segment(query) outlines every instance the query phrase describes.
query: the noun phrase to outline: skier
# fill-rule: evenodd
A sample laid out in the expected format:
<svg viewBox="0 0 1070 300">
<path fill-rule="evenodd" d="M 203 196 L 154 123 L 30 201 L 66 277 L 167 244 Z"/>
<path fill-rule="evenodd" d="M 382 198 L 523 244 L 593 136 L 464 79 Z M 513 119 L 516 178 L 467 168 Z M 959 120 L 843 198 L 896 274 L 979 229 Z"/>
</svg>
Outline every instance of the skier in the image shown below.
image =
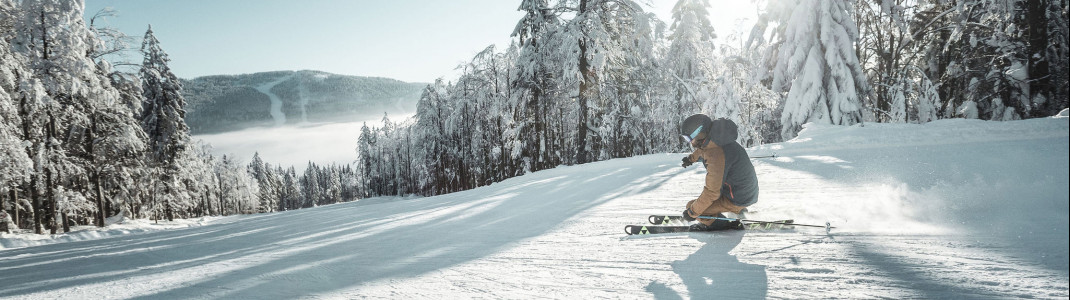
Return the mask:
<svg viewBox="0 0 1070 300">
<path fill-rule="evenodd" d="M 685 119 L 681 126 L 681 134 L 685 140 L 689 142 L 695 152 L 683 158 L 681 165 L 685 168 L 696 162 L 702 162 L 707 171 L 704 188 L 698 198 L 687 203 L 682 215 L 686 221 L 700 221 L 690 226 L 692 231 L 703 231 L 727 229 L 743 229 L 739 221 L 733 221 L 699 218 L 700 216 L 723 217 L 723 212 L 731 212 L 739 215 L 749 206 L 757 202 L 758 192 L 758 183 L 754 168 L 746 151 L 736 140 L 738 134 L 736 123 L 723 118 L 714 120 L 703 114 L 696 114 Z"/>
</svg>

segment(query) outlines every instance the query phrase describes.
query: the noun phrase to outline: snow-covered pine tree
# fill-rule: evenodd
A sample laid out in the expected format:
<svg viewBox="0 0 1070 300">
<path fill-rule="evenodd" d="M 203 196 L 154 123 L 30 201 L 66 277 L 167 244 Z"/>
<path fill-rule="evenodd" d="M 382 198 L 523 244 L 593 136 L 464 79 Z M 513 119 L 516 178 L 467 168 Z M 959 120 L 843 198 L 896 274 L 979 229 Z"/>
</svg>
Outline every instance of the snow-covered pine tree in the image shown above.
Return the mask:
<svg viewBox="0 0 1070 300">
<path fill-rule="evenodd" d="M 213 190 L 216 194 L 216 200 L 218 201 L 215 206 L 219 216 L 228 216 L 228 208 L 233 206 L 228 204 L 231 187 L 226 177 L 227 175 L 227 171 L 223 166 L 231 162 L 228 155 L 222 155 L 219 159 L 214 161 L 212 166 L 214 181 L 217 185 Z"/>
<path fill-rule="evenodd" d="M 856 21 L 859 27 L 858 56 L 861 64 L 871 80 L 873 80 L 874 92 L 869 103 L 865 103 L 871 114 L 867 114 L 867 119 L 879 122 L 905 122 L 907 106 L 906 98 L 912 91 L 906 86 L 911 79 L 903 76 L 903 70 L 911 65 L 910 54 L 914 49 L 907 45 L 917 45 L 911 41 L 916 37 L 912 33 L 907 15 L 911 13 L 911 7 L 906 6 L 902 0 L 892 1 L 855 1 Z"/>
<path fill-rule="evenodd" d="M 416 182 L 413 177 L 415 164 L 414 157 L 416 152 L 412 137 L 412 125 L 403 123 L 396 127 L 397 129 L 393 134 L 392 141 L 394 145 L 391 149 L 396 162 L 392 165 L 395 178 L 395 188 L 398 195 L 403 195 L 415 193 Z M 341 188 L 340 168 L 335 165 L 331 165 L 331 174 L 334 178 L 327 178 L 327 181 L 338 180 L 338 183 L 330 182 L 331 185 L 338 184 L 330 189 L 337 188 L 339 193 Z M 340 194 L 330 196 L 335 198 L 331 200 L 335 203 L 341 202 Z M 478 119 L 474 117 L 471 119 Z"/>
<path fill-rule="evenodd" d="M 99 131 L 105 136 L 95 140 L 94 152 L 99 153 L 97 163 L 99 174 L 96 178 L 104 188 L 104 194 L 102 203 L 103 207 L 102 212 L 109 213 L 120 211 L 132 205 L 140 205 L 140 197 L 134 197 L 139 192 L 130 189 L 142 190 L 137 179 L 147 168 L 145 157 L 145 141 L 147 137 L 139 123 L 142 101 L 140 80 L 136 75 L 112 71 L 110 75 L 111 84 L 118 92 L 119 97 L 118 102 L 111 103 L 106 109 L 98 111 L 98 124 L 105 122 Z M 98 212 L 98 218 L 107 217 Z"/>
<path fill-rule="evenodd" d="M 453 108 L 447 118 L 445 124 L 452 155 L 450 164 L 458 166 L 459 183 L 452 191 L 468 189 L 484 185 L 500 164 L 500 160 L 494 159 L 494 148 L 503 144 L 501 131 L 495 129 L 504 128 L 502 123 L 511 120 L 511 105 L 506 104 L 509 90 L 507 76 L 512 65 L 503 53 L 498 53 L 492 45 L 486 48 L 471 60 L 459 67 L 464 72 L 453 87 L 457 92 L 451 93 L 455 99 L 449 101 Z M 408 126 L 399 126 L 397 140 L 406 140 L 409 132 L 401 129 Z M 406 157 L 398 156 L 399 162 L 405 164 Z"/>
<path fill-rule="evenodd" d="M 452 93 L 450 101 L 453 105 L 453 109 L 446 119 L 447 142 L 450 146 L 447 152 L 448 165 L 450 169 L 455 171 L 449 185 L 449 192 L 473 188 L 472 180 L 473 147 L 474 138 L 475 125 L 477 102 L 476 95 L 468 95 L 469 88 L 472 84 L 471 75 L 466 74 L 453 85 L 457 92 Z M 396 165 L 401 164 L 404 158 L 397 155 L 392 155 Z M 398 126 L 396 130 L 391 130 L 392 135 L 397 135 L 402 128 Z M 393 176 L 404 175 L 395 172 Z"/>
<path fill-rule="evenodd" d="M 626 76 L 630 63 L 638 62 L 629 60 L 635 52 L 648 53 L 652 50 L 642 49 L 653 45 L 643 41 L 642 34 L 651 34 L 650 30 L 642 30 L 647 26 L 645 14 L 638 4 L 630 0 L 611 1 L 607 0 L 581 0 L 573 9 L 577 14 L 565 24 L 561 37 L 560 56 L 564 58 L 562 84 L 568 87 L 566 93 L 575 96 L 577 107 L 573 124 L 575 130 L 570 162 L 580 164 L 611 157 L 612 149 L 605 149 L 607 133 L 618 129 L 607 127 L 617 123 L 612 120 L 604 122 L 603 118 L 607 112 L 630 110 L 613 96 L 605 94 L 605 86 L 618 87 L 621 82 L 605 82 L 612 76 Z"/>
<path fill-rule="evenodd" d="M 14 0 L 0 0 L 0 37 L 4 38 L 5 45 L 15 35 L 16 20 L 18 20 L 18 3 Z"/>
<path fill-rule="evenodd" d="M 1039 2 L 1043 6 L 1030 8 L 1030 14 L 1036 14 L 1036 9 L 1044 9 L 1046 24 L 1031 24 L 1029 30 L 1029 46 L 1030 70 L 1042 69 L 1046 67 L 1048 71 L 1030 71 L 1030 77 L 1035 80 L 1030 82 L 1033 101 L 1039 111 L 1032 116 L 1054 115 L 1070 106 L 1070 68 L 1066 67 L 1070 64 L 1070 22 L 1070 0 L 1043 0 L 1039 1 L 1029 1 L 1027 5 L 1034 6 Z M 1045 80 L 1039 80 L 1046 75 L 1051 76 Z M 1042 25 L 1046 25 L 1045 30 L 1037 27 Z M 1027 21 L 1035 18 L 1027 16 Z"/>
<path fill-rule="evenodd" d="M 341 169 L 336 165 L 331 165 L 325 169 L 325 173 L 323 177 L 324 195 L 325 200 L 323 204 L 331 204 L 342 203 L 345 199 L 342 198 L 342 188 Z"/>
<path fill-rule="evenodd" d="M 982 118 L 992 120 L 1012 120 L 1039 115 L 1053 114 L 1059 110 L 1048 105 L 1048 96 L 1059 88 L 1044 82 L 1057 77 L 1059 72 L 1066 72 L 1065 62 L 1054 68 L 1044 66 L 1046 62 L 1059 60 L 1060 55 L 1049 51 L 1062 48 L 1063 58 L 1066 52 L 1065 31 L 1060 35 L 1059 30 L 1047 31 L 1054 28 L 1066 28 L 1066 1 L 1038 1 L 1000 0 L 990 1 L 968 0 L 964 1 L 924 3 L 917 15 L 918 23 L 931 24 L 932 34 L 924 38 L 924 61 L 920 66 L 936 87 L 942 101 L 939 116 L 947 117 Z M 1053 101 L 1065 103 L 1066 95 Z M 1034 35 L 1047 37 L 1044 41 Z"/>
<path fill-rule="evenodd" d="M 374 160 L 374 147 L 376 142 L 376 138 L 366 122 L 362 125 L 360 134 L 358 137 L 356 150 L 358 159 L 357 166 L 358 172 L 363 193 L 360 197 L 369 197 L 373 195 L 370 191 L 375 161 Z M 417 115 L 420 115 L 420 107 L 424 105 L 424 96 L 422 95 L 417 110 Z M 433 140 L 424 141 L 427 147 L 433 147 L 436 145 Z M 300 207 L 300 204 L 292 203 L 288 206 L 292 209 Z M 425 126 L 419 126 L 418 129 L 426 131 L 430 129 Z M 430 176 L 430 170 L 426 173 L 420 174 Z M 432 164 L 435 160 L 428 160 L 428 164 Z M 421 177 L 428 181 L 428 177 Z M 294 175 L 295 181 L 298 177 Z M 426 89 L 424 94 L 426 96 Z M 426 158 L 429 156 L 422 156 Z"/>
<path fill-rule="evenodd" d="M 513 98 L 516 111 L 513 115 L 515 129 L 512 135 L 514 141 L 512 159 L 525 164 L 517 170 L 525 173 L 554 166 L 557 162 L 553 161 L 547 147 L 549 143 L 548 111 L 552 106 L 556 91 L 554 82 L 560 58 L 553 49 L 557 41 L 554 36 L 561 30 L 561 23 L 554 10 L 550 8 L 546 0 L 523 0 L 518 10 L 525 12 L 525 16 L 517 23 L 512 35 L 518 39 L 519 52 L 511 88 L 519 90 Z"/>
<path fill-rule="evenodd" d="M 185 112 L 184 107 L 186 103 L 181 93 L 182 87 L 178 79 L 171 71 L 168 65 L 170 60 L 160 45 L 150 26 L 145 35 L 141 50 L 145 56 L 140 72 L 144 98 L 141 125 L 148 137 L 148 146 L 149 158 L 153 167 L 157 171 L 159 182 L 162 186 L 162 195 L 166 199 L 175 200 L 176 191 L 175 178 L 180 170 L 176 159 L 189 143 L 189 130 L 184 119 Z M 174 204 L 166 201 L 163 205 L 165 217 L 169 220 L 173 220 Z"/>
<path fill-rule="evenodd" d="M 216 159 L 211 155 L 211 146 L 199 140 L 187 146 L 186 151 L 180 152 L 179 160 L 182 170 L 176 180 L 181 184 L 186 193 L 185 198 L 189 199 L 188 204 L 189 217 L 213 215 L 213 205 L 212 194 L 218 195 L 219 186 L 215 172 Z"/>
<path fill-rule="evenodd" d="M 793 1 L 770 1 L 765 16 L 761 17 L 762 27 L 776 21 L 777 27 L 773 30 L 772 43 L 774 57 L 770 57 L 772 84 L 773 91 L 787 92 L 782 115 L 782 135 L 785 140 L 795 136 L 803 124 L 809 122 L 821 122 L 839 125 L 849 125 L 862 122 L 862 99 L 868 92 L 868 84 L 855 52 L 854 43 L 858 38 L 858 30 L 852 18 L 850 1 L 812 0 L 797 0 Z"/>
<path fill-rule="evenodd" d="M 1067 1 L 1038 1 L 1005 0 L 991 1 L 970 0 L 935 5 L 936 9 L 947 9 L 946 17 L 942 19 L 947 29 L 944 48 L 937 52 L 956 58 L 950 61 L 938 59 L 936 71 L 941 81 L 941 94 L 954 99 L 948 105 L 947 116 L 961 111 L 988 120 L 1014 120 L 1022 118 L 1052 115 L 1066 107 L 1067 8 Z M 963 90 L 975 92 L 962 98 Z M 1048 62 L 1062 62 L 1054 66 Z"/>
<path fill-rule="evenodd" d="M 600 16 L 600 5 L 603 0 L 580 0 L 576 9 L 576 16 L 567 23 L 562 38 L 563 44 L 560 50 L 568 57 L 563 78 L 566 84 L 577 84 L 576 99 L 578 107 L 576 111 L 574 143 L 571 147 L 573 151 L 569 163 L 582 164 L 591 161 L 593 149 L 597 142 L 591 141 L 592 137 L 590 133 L 594 127 L 590 121 L 591 110 L 590 106 L 601 96 L 598 91 L 599 67 L 604 65 L 607 54 L 600 51 L 604 45 L 597 41 L 607 41 L 609 37 L 601 23 Z"/>
<path fill-rule="evenodd" d="M 362 198 L 360 196 L 359 178 L 352 164 L 345 164 L 340 170 L 340 178 L 342 186 L 342 196 L 343 201 L 351 201 Z M 279 174 L 279 183 L 280 187 L 283 185 L 282 177 L 285 172 L 282 168 L 278 168 L 274 173 Z M 283 191 L 280 189 L 280 196 Z M 415 177 L 415 174 L 411 175 Z"/>
<path fill-rule="evenodd" d="M 259 187 L 256 181 L 247 170 L 247 167 L 234 158 L 233 155 L 224 155 L 215 167 L 215 172 L 220 186 L 219 191 L 220 210 L 223 215 L 234 214 L 249 214 L 258 212 L 260 203 L 257 198 L 259 194 Z"/>
<path fill-rule="evenodd" d="M 22 121 L 18 107 L 18 99 L 22 99 L 21 90 L 26 81 L 22 77 L 30 74 L 26 69 L 25 60 L 20 54 L 12 51 L 8 42 L 14 35 L 14 24 L 8 22 L 16 19 L 15 8 L 15 3 L 9 0 L 0 0 L 0 22 L 0 210 L 8 210 L 14 224 L 20 224 L 20 212 L 18 200 L 18 187 L 26 182 L 32 172 L 33 163 L 27 153 L 21 131 Z"/>
<path fill-rule="evenodd" d="M 104 227 L 104 219 L 110 212 L 105 195 L 105 182 L 109 180 L 106 177 L 122 180 L 130 177 L 129 173 L 138 168 L 143 168 L 144 143 L 146 136 L 135 116 L 139 113 L 134 111 L 131 106 L 127 105 L 117 89 L 114 93 L 108 93 L 113 98 L 104 98 L 101 106 L 94 108 L 90 115 L 89 134 L 86 141 L 91 184 L 93 188 L 92 197 L 97 206 L 96 221 L 98 226 Z M 107 77 L 107 64 L 101 64 L 100 75 Z"/>
<path fill-rule="evenodd" d="M 1053 115 L 1066 106 L 1068 94 L 1059 95 L 1059 84 L 1065 90 L 1066 81 L 1052 80 L 1065 77 L 1067 66 L 1065 59 L 1067 48 L 1066 34 L 1067 22 L 1067 0 L 1042 0 L 1026 1 L 1018 0 L 1006 13 L 1011 15 L 1016 40 L 1020 39 L 1022 45 L 1021 54 L 1024 82 L 1018 86 L 1022 89 L 1019 102 L 1022 106 L 1021 117 L 1037 117 Z M 1061 56 L 1063 64 L 1051 65 L 1054 61 L 1059 61 Z"/>
<path fill-rule="evenodd" d="M 917 81 L 914 107 L 916 108 L 912 111 L 916 114 L 916 120 L 919 124 L 937 120 L 940 100 L 936 85 L 919 69 L 915 69 L 917 73 L 921 73 Z"/>
<path fill-rule="evenodd" d="M 264 162 L 261 158 L 258 152 L 256 152 L 247 168 L 249 172 L 258 183 L 260 189 L 260 193 L 258 197 L 261 201 L 260 208 L 266 210 L 263 212 L 270 212 L 275 210 L 278 206 L 279 199 L 278 198 L 279 194 L 278 189 L 279 180 L 270 165 Z"/>
<path fill-rule="evenodd" d="M 380 160 L 378 166 L 378 172 L 381 177 L 378 186 L 382 194 L 395 194 L 399 182 L 396 177 L 397 176 L 396 169 L 397 160 L 395 148 L 399 142 L 394 135 L 396 129 L 395 125 L 388 116 L 385 112 L 381 122 L 384 125 L 379 129 L 378 150 Z M 317 178 L 316 185 L 318 189 L 318 194 L 322 199 L 322 187 L 319 183 L 324 178 Z M 317 174 L 318 177 L 322 174 Z"/>
<path fill-rule="evenodd" d="M 294 167 L 290 166 L 284 173 L 282 184 L 282 189 L 283 193 L 281 204 L 283 208 L 279 210 L 292 210 L 301 208 L 300 202 L 302 197 L 299 180 Z"/>
<path fill-rule="evenodd" d="M 86 142 L 89 179 L 92 190 L 90 194 L 96 205 L 95 223 L 99 226 L 104 226 L 104 220 L 107 215 L 116 211 L 106 195 L 111 194 L 107 189 L 119 189 L 132 183 L 131 178 L 136 169 L 144 167 L 145 134 L 138 121 L 142 100 L 140 82 L 135 75 L 113 71 L 109 62 L 102 58 L 106 55 L 122 51 L 127 48 L 127 36 L 117 29 L 93 25 L 97 20 L 116 15 L 112 9 L 104 9 L 93 16 L 90 20 L 89 33 L 90 48 L 86 55 L 96 63 L 96 75 L 103 80 L 101 89 L 108 91 L 95 98 L 90 107 L 88 134 Z M 108 181 L 126 181 L 118 184 L 106 185 Z"/>
<path fill-rule="evenodd" d="M 979 110 L 979 117 L 991 120 L 1020 120 L 1023 114 L 1031 110 L 1031 101 L 1029 91 L 1026 46 L 1021 38 L 1020 30 L 1014 19 L 1018 13 L 1017 0 L 986 1 L 970 0 L 957 2 L 957 25 L 952 33 L 952 41 L 957 42 L 962 52 L 965 77 L 970 78 L 968 89 L 974 90 L 973 97 L 966 100 L 976 102 Z M 979 23 L 988 26 L 974 26 Z"/>
<path fill-rule="evenodd" d="M 644 12 L 636 2 L 621 1 L 608 6 L 607 16 L 603 17 L 603 24 L 611 38 L 612 51 L 617 58 L 607 60 L 602 76 L 599 101 L 597 106 L 601 110 L 592 121 L 597 127 L 600 144 L 597 160 L 603 160 L 621 157 L 628 157 L 649 153 L 650 148 L 646 141 L 648 137 L 657 133 L 648 132 L 648 120 L 652 119 L 650 98 L 657 92 L 646 87 L 659 80 L 662 72 L 657 71 L 660 62 L 655 53 L 655 32 L 664 27 L 661 21 L 655 19 L 652 14 Z"/>
<path fill-rule="evenodd" d="M 31 197 L 40 213 L 35 214 L 35 219 L 44 218 L 43 224 L 55 232 L 62 218 L 58 218 L 56 199 L 87 199 L 87 197 L 57 197 L 59 187 L 68 192 L 88 194 L 89 185 L 82 179 L 91 169 L 98 154 L 91 143 L 99 138 L 92 128 L 98 111 L 103 110 L 118 99 L 118 92 L 112 88 L 103 68 L 91 59 L 99 41 L 87 27 L 83 18 L 84 4 L 80 1 L 30 0 L 20 2 L 19 11 L 21 15 L 16 25 L 15 49 L 27 57 L 32 76 L 41 83 L 43 93 L 35 108 L 31 100 L 23 108 L 24 122 L 33 129 L 25 130 L 24 136 L 32 144 L 31 157 L 35 157 L 35 169 L 40 170 L 31 183 Z"/>
<path fill-rule="evenodd" d="M 745 79 L 745 73 L 724 72 L 716 69 L 728 67 L 719 64 L 715 58 L 715 49 L 713 40 L 716 36 L 709 22 L 709 1 L 691 0 L 680 0 L 673 9 L 673 32 L 669 37 L 671 45 L 666 57 L 670 71 L 676 81 L 674 85 L 678 87 L 674 93 L 678 99 L 676 104 L 679 108 L 673 118 L 675 124 L 692 114 L 704 113 L 714 118 L 727 118 L 741 125 L 749 125 L 742 122 L 741 110 L 743 92 L 739 91 L 738 80 Z M 740 126 L 744 130 L 748 130 L 749 126 Z M 683 148 L 689 147 L 684 143 Z"/>
<path fill-rule="evenodd" d="M 320 184 L 320 175 L 319 168 L 316 164 L 309 162 L 300 181 L 301 190 L 303 193 L 303 199 L 302 208 L 317 207 L 323 200 L 323 190 Z"/>
<path fill-rule="evenodd" d="M 272 168 L 270 164 L 265 164 L 266 169 L 265 172 L 265 184 L 259 184 L 261 190 L 266 189 L 270 190 L 271 194 L 270 196 L 260 199 L 261 203 L 260 206 L 261 212 L 276 212 L 280 204 L 282 195 L 281 186 L 282 182 L 281 173 L 278 173 L 277 168 Z"/>
<path fill-rule="evenodd" d="M 759 145 L 763 143 L 779 141 L 779 131 L 774 124 L 780 123 L 775 113 L 780 96 L 763 86 L 753 75 L 755 70 L 759 69 L 761 65 L 761 52 L 751 48 L 740 48 L 731 46 L 738 43 L 723 43 L 715 63 L 712 86 L 712 101 L 706 101 L 702 111 L 711 116 L 722 117 L 733 120 L 739 126 L 739 135 L 738 142 L 746 147 Z M 770 137 L 769 132 L 777 133 Z"/>
<path fill-rule="evenodd" d="M 515 94 L 512 90 L 510 80 L 518 66 L 519 50 L 516 43 L 514 43 L 502 53 L 495 53 L 485 60 L 486 67 L 482 68 L 486 73 L 482 78 L 491 82 L 484 87 L 490 101 L 481 104 L 479 111 L 492 117 L 486 118 L 477 118 L 481 123 L 481 136 L 484 155 L 482 164 L 476 166 L 486 168 L 481 173 L 485 177 L 476 181 L 479 185 L 483 185 L 501 180 L 515 173 L 516 169 L 506 154 L 511 152 L 510 145 L 517 138 L 507 133 L 508 128 L 512 127 L 517 106 L 513 100 Z M 540 151 L 540 156 L 548 156 L 550 151 Z M 545 115 L 543 119 L 545 128 Z"/>
<path fill-rule="evenodd" d="M 669 73 L 672 90 L 670 91 L 673 102 L 668 106 L 671 114 L 666 118 L 673 121 L 675 132 L 679 132 L 679 122 L 689 116 L 696 113 L 712 113 L 702 109 L 703 103 L 710 99 L 709 87 L 712 83 L 710 78 L 713 73 L 713 59 L 715 47 L 714 40 L 717 37 L 709 19 L 709 11 L 710 5 L 708 0 L 678 0 L 672 10 L 672 32 L 668 37 L 670 44 L 668 51 L 664 56 L 666 69 Z M 678 139 L 683 150 L 689 147 L 680 139 Z M 719 117 L 726 116 L 713 113 Z"/>
</svg>

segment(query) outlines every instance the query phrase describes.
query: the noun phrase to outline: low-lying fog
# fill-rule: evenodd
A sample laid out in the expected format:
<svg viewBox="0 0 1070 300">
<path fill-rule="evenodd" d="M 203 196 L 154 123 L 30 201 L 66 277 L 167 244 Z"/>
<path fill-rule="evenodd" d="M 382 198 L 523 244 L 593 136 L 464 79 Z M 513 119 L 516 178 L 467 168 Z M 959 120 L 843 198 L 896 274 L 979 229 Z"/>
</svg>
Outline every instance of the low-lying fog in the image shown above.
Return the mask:
<svg viewBox="0 0 1070 300">
<path fill-rule="evenodd" d="M 356 148 L 361 128 L 366 122 L 369 127 L 378 127 L 382 125 L 381 117 L 375 119 L 341 123 L 308 124 L 289 126 L 253 128 L 237 131 L 215 134 L 197 135 L 193 136 L 194 140 L 200 139 L 212 145 L 212 153 L 218 157 L 224 155 L 233 156 L 245 163 L 250 162 L 255 152 L 259 152 L 261 159 L 274 166 L 295 167 L 298 173 L 303 172 L 310 161 L 322 165 L 334 163 L 339 164 L 351 164 L 357 159 Z M 410 116 L 389 116 L 394 123 Z"/>
</svg>

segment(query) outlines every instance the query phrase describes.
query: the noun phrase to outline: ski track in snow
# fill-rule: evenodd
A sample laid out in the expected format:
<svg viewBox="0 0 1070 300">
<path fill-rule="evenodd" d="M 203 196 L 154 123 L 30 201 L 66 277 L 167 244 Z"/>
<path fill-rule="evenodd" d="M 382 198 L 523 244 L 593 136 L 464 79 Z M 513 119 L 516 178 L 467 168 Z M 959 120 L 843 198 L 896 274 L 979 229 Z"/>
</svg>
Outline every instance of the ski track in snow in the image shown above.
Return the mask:
<svg viewBox="0 0 1070 300">
<path fill-rule="evenodd" d="M 280 78 L 274 81 L 255 87 L 256 90 L 268 96 L 271 102 L 270 110 L 270 114 L 273 118 L 276 127 L 286 124 L 286 115 L 281 111 L 282 103 L 281 99 L 271 91 L 272 88 L 280 83 L 292 78 L 296 75 L 288 75 Z"/>
<path fill-rule="evenodd" d="M 473 190 L 428 198 L 386 197 L 288 212 L 210 219 L 207 225 L 0 250 L 0 298 L 29 299 L 152 298 L 156 299 L 373 298 L 480 298 L 503 299 L 546 298 L 623 299 L 890 298 L 1068 298 L 1067 181 L 1070 173 L 1067 118 L 997 123 L 941 121 L 925 125 L 868 125 L 864 128 L 812 126 L 795 141 L 751 149 L 752 156 L 778 151 L 778 159 L 754 159 L 761 186 L 761 200 L 751 208 L 750 219 L 794 218 L 798 223 L 821 224 L 829 220 L 836 228 L 828 235 L 823 228 L 624 236 L 623 225 L 644 223 L 648 214 L 675 214 L 700 191 L 705 171 L 702 167 L 679 168 L 679 154 L 659 154 L 545 170 Z M 983 141 L 946 127 L 964 127 L 985 133 L 992 139 Z"/>
</svg>

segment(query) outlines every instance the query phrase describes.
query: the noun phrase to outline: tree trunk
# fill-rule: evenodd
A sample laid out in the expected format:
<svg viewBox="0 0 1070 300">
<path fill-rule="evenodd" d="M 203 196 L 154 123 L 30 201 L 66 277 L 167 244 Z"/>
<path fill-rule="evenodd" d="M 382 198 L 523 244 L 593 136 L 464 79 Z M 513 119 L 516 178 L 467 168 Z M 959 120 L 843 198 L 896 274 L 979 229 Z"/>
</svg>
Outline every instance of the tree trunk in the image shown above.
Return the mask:
<svg viewBox="0 0 1070 300">
<path fill-rule="evenodd" d="M 44 212 L 43 201 L 40 197 L 40 192 L 37 188 L 38 176 L 31 176 L 30 186 L 32 206 L 30 211 L 34 215 L 32 216 L 34 223 L 34 232 L 37 234 L 43 234 L 44 222 L 42 218 Z"/>
<path fill-rule="evenodd" d="M 532 138 L 533 142 L 531 146 L 533 153 L 533 160 L 535 161 L 533 171 L 536 171 L 548 168 L 546 155 L 541 146 L 545 137 L 545 118 L 541 104 L 542 98 L 542 92 L 543 86 L 537 86 L 534 90 L 530 106 L 530 113 L 534 113 L 534 133 Z M 542 85 L 541 75 L 540 73 L 537 81 Z"/>
<path fill-rule="evenodd" d="M 8 228 L 8 224 L 6 214 L 6 208 L 4 204 L 5 203 L 4 196 L 1 192 L 0 195 L 0 232 L 6 233 L 10 233 L 10 229 Z M 13 196 L 11 200 L 14 200 Z"/>
<path fill-rule="evenodd" d="M 165 216 L 168 221 L 174 221 L 174 212 L 172 200 L 172 197 L 168 197 L 164 203 L 165 209 Z M 165 185 L 165 190 L 167 195 L 172 195 L 172 189 L 171 185 Z M 170 182 L 171 178 L 166 179 Z"/>
<path fill-rule="evenodd" d="M 105 227 L 106 209 L 104 203 L 104 196 L 100 182 L 100 172 L 96 171 L 92 178 L 95 192 L 96 196 L 96 202 L 98 210 L 95 219 L 97 227 Z"/>
<path fill-rule="evenodd" d="M 40 197 L 40 192 L 37 185 L 38 179 L 38 174 L 31 174 L 28 189 L 30 193 L 30 200 L 31 206 L 28 211 L 32 214 L 34 230 L 35 234 L 43 234 L 43 225 L 40 217 L 41 213 L 40 211 L 42 203 Z M 27 117 L 23 121 L 23 135 L 26 140 L 33 140 L 30 129 L 33 125 Z M 28 106 L 30 98 L 24 95 L 20 100 L 21 114 L 26 115 L 30 113 Z M 38 153 L 37 141 L 26 148 L 30 157 L 36 157 Z M 34 165 L 35 169 L 40 166 L 38 161 L 34 159 Z"/>
<path fill-rule="evenodd" d="M 130 215 L 131 213 L 130 218 L 135 219 L 140 218 L 141 210 L 140 212 L 139 206 L 132 201 L 129 203 Z"/>
<path fill-rule="evenodd" d="M 97 122 L 95 117 L 92 117 L 88 132 L 87 147 L 87 151 L 89 154 L 89 160 L 92 174 L 89 179 L 94 187 L 95 200 L 97 208 L 97 212 L 95 215 L 95 225 L 98 227 L 104 227 L 105 212 L 103 192 L 102 192 L 100 176 L 100 167 L 97 162 L 94 147 L 94 143 L 97 127 Z"/>
<path fill-rule="evenodd" d="M 69 218 L 67 213 L 65 212 L 61 214 L 61 218 L 63 231 L 65 233 L 69 233 L 70 231 L 70 218 Z"/>
<path fill-rule="evenodd" d="M 57 219 L 56 221 L 57 205 L 56 198 L 54 192 L 53 173 L 51 169 L 46 169 L 46 201 L 48 204 L 47 214 L 42 217 L 45 217 L 46 224 L 49 228 L 51 234 L 57 234 Z"/>
<path fill-rule="evenodd" d="M 1028 60 L 1028 72 L 1030 105 L 1032 109 L 1022 111 L 1024 117 L 1035 116 L 1057 111 L 1058 107 L 1045 112 L 1040 105 L 1036 105 L 1032 100 L 1041 97 L 1048 98 L 1045 104 L 1049 105 L 1056 102 L 1052 97 L 1051 75 L 1049 62 L 1052 58 L 1048 57 L 1046 49 L 1049 44 L 1048 21 L 1046 11 L 1050 4 L 1048 0 L 1025 1 L 1026 17 L 1025 21 L 1028 52 L 1026 56 Z"/>
<path fill-rule="evenodd" d="M 152 219 L 158 223 L 158 209 L 159 211 L 158 204 L 158 185 L 160 180 L 157 175 L 157 178 L 151 179 L 153 180 L 152 185 L 152 196 L 151 194 L 152 200 Z"/>
<path fill-rule="evenodd" d="M 56 200 L 55 189 L 55 181 L 53 177 L 53 173 L 51 168 L 46 168 L 46 192 L 47 198 L 46 200 L 49 204 L 47 219 L 47 223 L 50 228 L 50 234 L 56 234 L 58 225 L 56 219 L 57 215 L 57 208 L 58 204 Z M 49 114 L 49 121 L 48 132 L 49 144 L 48 146 L 49 152 L 47 156 L 51 156 L 54 145 L 51 142 L 56 140 L 55 118 L 50 111 Z M 58 179 L 61 175 L 54 176 Z M 52 158 L 46 158 L 50 160 Z"/>
<path fill-rule="evenodd" d="M 587 51 L 587 40 L 580 38 L 579 43 L 580 52 L 579 55 L 579 68 L 582 75 L 582 80 L 579 87 L 578 104 L 579 106 L 576 143 L 577 150 L 575 156 L 575 160 L 577 164 L 581 164 L 589 162 L 588 143 L 588 126 L 589 110 L 588 103 L 592 95 L 596 93 L 596 78 L 591 69 Z M 587 9 L 588 4 L 588 0 L 581 0 L 579 7 L 579 15 L 590 13 Z"/>
<path fill-rule="evenodd" d="M 208 186 L 206 186 L 206 187 L 203 200 L 202 209 L 202 216 L 206 216 L 210 215 L 211 211 L 210 198 L 210 192 L 208 188 Z"/>
<path fill-rule="evenodd" d="M 222 178 L 220 178 L 218 186 L 219 186 L 217 195 L 218 195 L 219 200 L 219 204 L 218 208 L 220 217 L 221 216 L 225 216 L 225 209 L 223 193 L 223 187 Z"/>
<path fill-rule="evenodd" d="M 105 220 L 110 214 L 110 213 L 114 211 L 111 201 L 103 201 L 104 205 L 104 209 L 105 213 L 104 214 Z M 104 189 L 101 185 L 101 189 L 103 190 Z M 111 195 L 114 196 L 114 194 Z"/>
<path fill-rule="evenodd" d="M 20 209 L 17 198 L 17 192 L 14 187 L 9 190 L 9 195 L 13 205 L 12 210 L 12 221 L 16 229 L 20 228 L 21 224 Z"/>
</svg>

